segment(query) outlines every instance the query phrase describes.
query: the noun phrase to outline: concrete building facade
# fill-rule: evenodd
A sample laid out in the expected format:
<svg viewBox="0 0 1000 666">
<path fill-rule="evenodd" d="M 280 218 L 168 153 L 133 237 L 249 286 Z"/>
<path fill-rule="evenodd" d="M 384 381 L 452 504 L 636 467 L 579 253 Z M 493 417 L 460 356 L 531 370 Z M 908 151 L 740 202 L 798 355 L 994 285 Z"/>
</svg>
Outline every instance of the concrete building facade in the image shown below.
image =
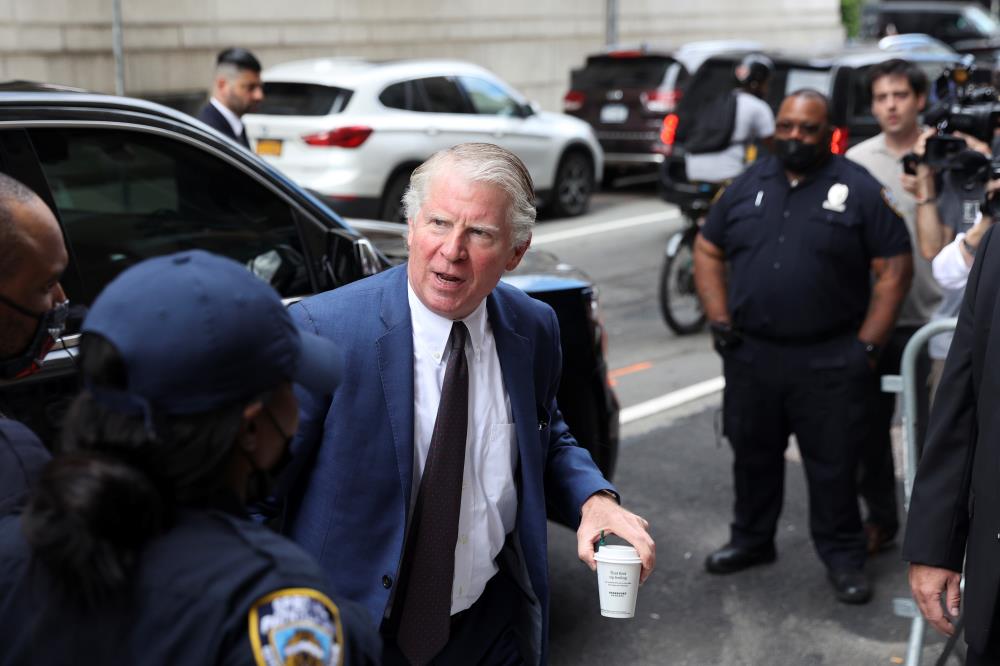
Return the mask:
<svg viewBox="0 0 1000 666">
<path fill-rule="evenodd" d="M 121 0 L 124 49 L 124 81 L 126 95 L 194 101 L 208 89 L 215 53 L 234 44 L 253 50 L 265 66 L 294 59 L 321 56 L 361 56 L 381 59 L 408 57 L 453 57 L 472 61 L 491 69 L 547 109 L 558 109 L 572 68 L 582 65 L 585 56 L 605 46 L 607 0 L 578 0 L 572 4 L 553 0 L 186 0 Z M 115 69 L 112 41 L 112 0 L 0 0 L 0 80 L 23 79 L 65 84 L 105 92 L 115 91 Z M 773 47 L 792 48 L 840 43 L 843 37 L 838 0 L 617 0 L 619 44 L 652 42 L 675 45 L 698 39 L 729 38 L 755 39 Z"/>
</svg>

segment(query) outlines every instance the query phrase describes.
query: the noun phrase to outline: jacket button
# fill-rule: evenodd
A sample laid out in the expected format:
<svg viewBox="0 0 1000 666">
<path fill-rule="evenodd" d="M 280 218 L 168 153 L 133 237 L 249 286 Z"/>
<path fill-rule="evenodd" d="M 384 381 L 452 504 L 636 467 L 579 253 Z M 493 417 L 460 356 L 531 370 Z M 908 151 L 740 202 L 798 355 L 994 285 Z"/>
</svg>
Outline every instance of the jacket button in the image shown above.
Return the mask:
<svg viewBox="0 0 1000 666">
<path fill-rule="evenodd" d="M 382 578 L 382 584 L 385 589 L 390 589 L 393 583 L 392 577 L 388 575 L 384 575 Z"/>
</svg>

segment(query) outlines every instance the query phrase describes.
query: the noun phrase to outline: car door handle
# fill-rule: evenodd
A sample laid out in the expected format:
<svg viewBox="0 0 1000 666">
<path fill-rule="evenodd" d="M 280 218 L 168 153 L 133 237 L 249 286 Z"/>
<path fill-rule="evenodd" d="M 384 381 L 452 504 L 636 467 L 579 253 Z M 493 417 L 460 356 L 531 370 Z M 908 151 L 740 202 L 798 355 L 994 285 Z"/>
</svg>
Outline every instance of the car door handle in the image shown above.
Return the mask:
<svg viewBox="0 0 1000 666">
<path fill-rule="evenodd" d="M 436 127 L 429 127 L 425 128 L 426 135 L 427 134 L 431 136 L 435 136 L 440 133 L 439 132 L 440 130 Z"/>
</svg>

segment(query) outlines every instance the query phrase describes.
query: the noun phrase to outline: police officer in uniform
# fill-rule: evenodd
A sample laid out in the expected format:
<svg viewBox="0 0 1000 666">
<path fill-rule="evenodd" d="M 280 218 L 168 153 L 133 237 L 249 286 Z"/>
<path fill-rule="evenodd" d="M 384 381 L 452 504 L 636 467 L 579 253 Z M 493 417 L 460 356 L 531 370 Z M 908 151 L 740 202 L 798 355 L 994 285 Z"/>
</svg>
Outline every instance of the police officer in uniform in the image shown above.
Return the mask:
<svg viewBox="0 0 1000 666">
<path fill-rule="evenodd" d="M 288 443 L 297 426 L 298 412 L 291 381 L 322 391 L 335 388 L 339 368 L 335 344 L 298 330 L 275 292 L 238 263 L 197 250 L 148 260 L 125 271 L 96 299 L 83 325 L 80 360 L 84 388 L 67 414 L 62 452 L 44 467 L 23 512 L 0 517 L 0 664 L 257 664 L 361 665 L 379 663 L 381 647 L 371 620 L 360 606 L 336 599 L 319 567 L 297 546 L 249 519 L 242 506 L 267 489 L 263 479 L 288 453 Z"/>
<path fill-rule="evenodd" d="M 712 208 L 697 240 L 695 256 L 696 283 L 725 367 L 724 429 L 734 452 L 735 507 L 729 543 L 708 556 L 704 565 L 710 573 L 727 574 L 776 559 L 774 536 L 783 498 L 784 454 L 790 433 L 796 436 L 808 482 L 811 536 L 840 602 L 865 604 L 871 597 L 871 585 L 863 571 L 866 545 L 856 497 L 855 470 L 868 419 L 867 409 L 878 388 L 874 367 L 880 345 L 888 338 L 913 274 L 908 231 L 881 185 L 861 167 L 829 151 L 831 134 L 826 97 L 815 91 L 802 89 L 783 100 L 776 122 L 775 155 L 760 160 L 734 181 Z"/>
<path fill-rule="evenodd" d="M 39 369 L 43 358 L 63 329 L 68 312 L 68 301 L 59 281 L 69 260 L 60 227 L 52 212 L 33 191 L 15 179 L 0 173 L 0 381 L 23 379 Z M 49 454 L 34 432 L 13 418 L 13 409 L 0 398 L 0 516 L 21 505 L 38 471 L 49 459 Z"/>
</svg>

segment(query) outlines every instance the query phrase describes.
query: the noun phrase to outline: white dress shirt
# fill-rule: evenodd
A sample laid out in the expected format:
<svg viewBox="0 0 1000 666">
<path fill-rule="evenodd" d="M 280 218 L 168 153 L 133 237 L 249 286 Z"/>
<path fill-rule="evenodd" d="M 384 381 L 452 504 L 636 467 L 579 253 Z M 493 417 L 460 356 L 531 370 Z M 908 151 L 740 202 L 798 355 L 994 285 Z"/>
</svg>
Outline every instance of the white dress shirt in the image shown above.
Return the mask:
<svg viewBox="0 0 1000 666">
<path fill-rule="evenodd" d="M 235 136 L 238 138 L 244 130 L 244 126 L 240 118 L 227 107 L 216 99 L 215 97 L 210 98 L 210 102 L 220 113 L 226 120 L 231 127 Z"/>
<path fill-rule="evenodd" d="M 515 525 L 517 500 L 514 472 L 517 462 L 517 446 L 510 405 L 484 300 L 475 311 L 463 320 L 469 331 L 466 347 L 469 375 L 469 409 L 467 439 L 458 534 L 455 555 L 451 614 L 468 609 L 477 600 L 498 568 L 494 561 Z M 435 424 L 448 357 L 447 345 L 453 322 L 430 311 L 419 299 L 408 282 L 408 294 L 413 332 L 414 362 L 414 459 L 410 514 L 416 499 Z"/>
<path fill-rule="evenodd" d="M 952 242 L 944 247 L 933 259 L 932 264 L 934 277 L 943 288 L 950 289 L 964 289 L 971 269 L 966 263 L 960 248 L 966 233 L 958 233 Z"/>
</svg>

